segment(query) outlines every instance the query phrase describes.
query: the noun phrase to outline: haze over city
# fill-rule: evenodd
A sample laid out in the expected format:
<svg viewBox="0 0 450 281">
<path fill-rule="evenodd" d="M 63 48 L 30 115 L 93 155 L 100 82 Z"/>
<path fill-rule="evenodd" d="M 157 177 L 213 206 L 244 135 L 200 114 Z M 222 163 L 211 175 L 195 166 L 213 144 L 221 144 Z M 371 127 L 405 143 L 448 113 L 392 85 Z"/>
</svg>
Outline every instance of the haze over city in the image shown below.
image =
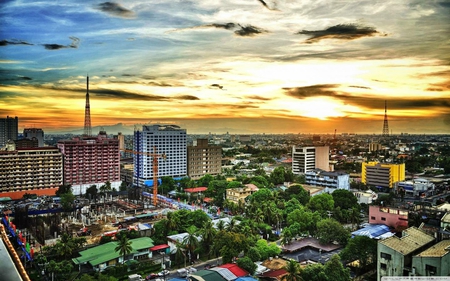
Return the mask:
<svg viewBox="0 0 450 281">
<path fill-rule="evenodd" d="M 235 0 L 219 1 L 202 0 L 192 1 L 123 1 L 113 2 L 68 0 L 64 1 L 3 1 L 0 5 L 0 116 L 20 116 L 20 131 L 25 127 L 39 127 L 50 133 L 78 130 L 83 128 L 86 80 L 88 74 L 92 126 L 105 126 L 120 123 L 129 126 L 146 123 L 172 123 L 187 129 L 188 133 L 300 133 L 329 133 L 338 132 L 382 134 L 385 100 L 388 108 L 389 128 L 392 133 L 450 133 L 450 1 L 444 1 L 239 1 Z"/>
</svg>

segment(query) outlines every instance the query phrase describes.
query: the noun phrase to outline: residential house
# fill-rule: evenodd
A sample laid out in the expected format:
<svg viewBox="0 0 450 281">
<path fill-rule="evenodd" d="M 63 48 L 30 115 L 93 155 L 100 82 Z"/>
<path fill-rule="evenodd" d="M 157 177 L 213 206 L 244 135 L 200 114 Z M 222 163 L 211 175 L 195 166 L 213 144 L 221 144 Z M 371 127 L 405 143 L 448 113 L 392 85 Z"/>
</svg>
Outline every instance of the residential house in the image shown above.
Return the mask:
<svg viewBox="0 0 450 281">
<path fill-rule="evenodd" d="M 236 204 L 239 204 L 240 200 L 242 202 L 249 196 L 259 190 L 257 186 L 253 184 L 246 184 L 245 187 L 236 188 L 232 188 L 226 189 L 226 196 L 227 200 Z"/>
<path fill-rule="evenodd" d="M 413 257 L 412 263 L 414 275 L 419 276 L 450 276 L 450 240 L 443 240 L 437 244 L 425 250 L 417 255 Z"/>
</svg>

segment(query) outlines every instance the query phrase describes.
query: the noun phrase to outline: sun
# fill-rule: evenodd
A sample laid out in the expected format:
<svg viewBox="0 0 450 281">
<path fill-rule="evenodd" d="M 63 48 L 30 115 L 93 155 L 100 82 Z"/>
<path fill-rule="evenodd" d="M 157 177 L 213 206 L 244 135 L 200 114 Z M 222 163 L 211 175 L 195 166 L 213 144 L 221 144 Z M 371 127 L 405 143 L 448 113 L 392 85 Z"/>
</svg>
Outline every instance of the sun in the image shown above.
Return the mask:
<svg viewBox="0 0 450 281">
<path fill-rule="evenodd" d="M 314 118 L 321 120 L 326 120 L 332 117 L 344 117 L 345 113 L 341 110 L 342 106 L 341 103 L 329 98 L 325 97 L 313 97 L 301 100 L 297 100 L 286 103 L 286 109 L 297 115 L 305 117 Z"/>
</svg>

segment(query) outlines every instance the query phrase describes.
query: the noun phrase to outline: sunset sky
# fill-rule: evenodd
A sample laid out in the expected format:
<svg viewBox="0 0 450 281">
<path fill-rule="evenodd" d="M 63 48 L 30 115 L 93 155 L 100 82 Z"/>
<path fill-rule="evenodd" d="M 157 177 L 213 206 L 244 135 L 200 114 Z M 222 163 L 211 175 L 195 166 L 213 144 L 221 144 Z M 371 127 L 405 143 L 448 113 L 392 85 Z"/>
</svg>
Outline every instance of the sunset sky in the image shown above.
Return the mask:
<svg viewBox="0 0 450 281">
<path fill-rule="evenodd" d="M 323 1 L 319 0 L 171 0 L 132 0 L 113 2 L 68 0 L 56 1 L 2 0 L 0 5 L 0 117 L 19 116 L 19 132 L 25 127 L 41 127 L 46 133 L 70 131 L 83 128 L 87 74 L 90 78 L 91 126 L 106 126 L 120 123 L 130 126 L 147 123 L 172 123 L 187 129 L 187 133 L 335 133 L 382 133 L 385 99 L 388 107 L 389 128 L 392 133 L 450 133 L 450 1 L 418 0 Z"/>
</svg>

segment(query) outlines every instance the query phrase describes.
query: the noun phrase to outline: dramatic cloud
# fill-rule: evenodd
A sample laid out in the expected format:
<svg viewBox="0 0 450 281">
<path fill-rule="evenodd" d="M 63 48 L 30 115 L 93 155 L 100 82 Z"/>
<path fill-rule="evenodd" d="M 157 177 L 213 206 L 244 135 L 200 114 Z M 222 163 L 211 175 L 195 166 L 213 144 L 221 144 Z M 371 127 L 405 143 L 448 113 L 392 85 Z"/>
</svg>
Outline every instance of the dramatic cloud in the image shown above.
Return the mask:
<svg viewBox="0 0 450 281">
<path fill-rule="evenodd" d="M 12 39 L 13 40 L 1 40 L 0 42 L 0 46 L 15 45 L 35 45 L 30 43 L 29 43 L 25 41 Z"/>
<path fill-rule="evenodd" d="M 233 23 L 219 24 L 214 23 L 214 24 L 205 25 L 204 27 L 210 27 L 221 28 L 229 30 L 235 29 L 237 25 L 238 24 Z"/>
<path fill-rule="evenodd" d="M 335 93 L 336 92 L 332 89 L 340 85 L 328 84 L 323 84 L 319 85 L 314 85 L 301 87 L 287 88 L 283 88 L 287 93 L 287 95 L 301 99 L 310 97 L 325 96 L 334 95 Z"/>
<path fill-rule="evenodd" d="M 258 34 L 265 33 L 267 33 L 267 31 L 251 25 L 243 26 L 239 24 L 239 25 L 241 29 L 237 30 L 234 32 L 236 35 L 243 36 L 254 36 Z"/>
<path fill-rule="evenodd" d="M 125 8 L 118 4 L 113 2 L 105 2 L 97 5 L 97 9 L 98 9 L 113 16 L 115 16 L 125 18 L 130 18 L 134 17 L 134 12 Z"/>
<path fill-rule="evenodd" d="M 368 89 L 372 89 L 369 87 L 363 86 L 353 85 L 348 86 L 353 88 Z"/>
<path fill-rule="evenodd" d="M 298 34 L 310 35 L 312 36 L 305 41 L 307 43 L 315 43 L 321 40 L 326 39 L 331 39 L 352 40 L 357 39 L 363 37 L 370 37 L 375 35 L 379 33 L 378 31 L 371 27 L 363 27 L 356 24 L 340 24 L 328 28 L 324 30 L 320 30 L 312 31 L 304 30 L 297 33 Z"/>
<path fill-rule="evenodd" d="M 183 95 L 181 96 L 177 96 L 176 99 L 183 100 L 200 100 L 199 98 L 191 95 Z"/>
<path fill-rule="evenodd" d="M 51 44 L 41 44 L 46 48 L 44 49 L 51 50 L 57 50 L 65 48 L 78 48 L 78 47 L 80 40 L 79 38 L 75 37 L 71 36 L 73 37 L 69 37 L 72 41 L 73 42 L 69 45 Z"/>
<path fill-rule="evenodd" d="M 266 8 L 269 10 L 275 11 L 279 11 L 274 7 L 273 8 L 268 5 L 264 0 L 256 0 L 259 2 Z M 275 5 L 277 3 L 273 3 L 275 7 Z"/>
<path fill-rule="evenodd" d="M 210 86 L 214 88 L 223 89 L 223 86 L 219 84 L 211 84 Z"/>
</svg>

